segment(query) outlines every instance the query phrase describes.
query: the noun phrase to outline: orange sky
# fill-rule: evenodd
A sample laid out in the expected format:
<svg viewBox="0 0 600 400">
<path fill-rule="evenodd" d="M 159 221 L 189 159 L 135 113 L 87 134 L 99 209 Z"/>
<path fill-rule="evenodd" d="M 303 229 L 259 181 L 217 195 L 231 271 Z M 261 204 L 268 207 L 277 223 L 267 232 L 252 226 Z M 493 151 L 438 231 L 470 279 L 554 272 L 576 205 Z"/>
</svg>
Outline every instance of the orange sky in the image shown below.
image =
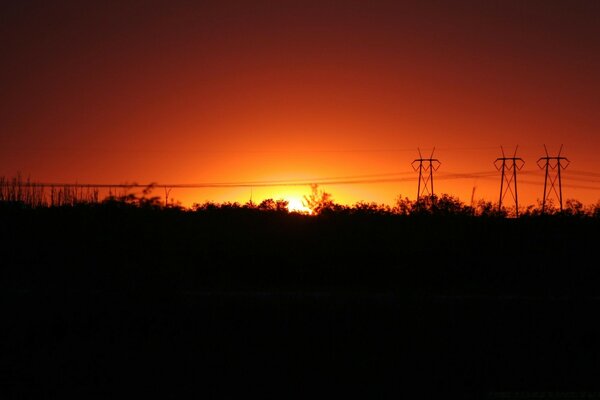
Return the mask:
<svg viewBox="0 0 600 400">
<path fill-rule="evenodd" d="M 519 155 L 526 160 L 524 180 L 543 183 L 535 162 L 543 153 L 544 142 L 555 153 L 561 144 L 572 162 L 565 174 L 565 197 L 592 203 L 600 198 L 600 166 L 596 153 L 600 147 L 600 1 L 472 1 L 366 2 L 362 1 L 274 2 L 201 2 L 169 0 L 137 2 L 34 1 L 0 5 L 0 38 L 2 89 L 0 93 L 0 175 L 12 176 L 18 171 L 40 181 L 111 183 L 133 182 L 186 183 L 303 180 L 409 172 L 417 150 L 437 147 L 435 156 L 443 162 L 439 174 L 494 172 L 493 160 L 500 155 L 500 144 L 508 150 L 519 144 Z M 343 204 L 361 200 L 392 204 L 397 195 L 416 196 L 416 180 L 387 183 L 321 186 Z M 497 201 L 499 176 L 494 177 L 439 180 L 435 191 L 453 194 L 468 202 L 475 185 L 475 197 Z M 247 201 L 250 188 L 178 190 L 172 193 L 186 205 L 207 200 Z M 303 196 L 310 188 L 252 188 L 253 199 Z M 524 183 L 520 188 L 521 203 L 532 203 L 542 195 L 542 186 Z"/>
</svg>

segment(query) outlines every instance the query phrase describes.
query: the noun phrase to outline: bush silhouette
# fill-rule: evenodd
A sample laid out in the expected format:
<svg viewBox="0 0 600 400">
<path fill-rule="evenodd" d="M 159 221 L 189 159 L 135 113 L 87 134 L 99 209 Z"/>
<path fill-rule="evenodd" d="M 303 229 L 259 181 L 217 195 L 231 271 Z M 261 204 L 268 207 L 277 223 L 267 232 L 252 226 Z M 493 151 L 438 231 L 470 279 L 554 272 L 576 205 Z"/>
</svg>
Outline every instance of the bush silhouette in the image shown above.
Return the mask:
<svg viewBox="0 0 600 400">
<path fill-rule="evenodd" d="M 330 210 L 334 207 L 334 203 L 331 194 L 323 191 L 319 189 L 317 184 L 313 184 L 311 187 L 311 194 L 304 196 L 303 205 L 311 210 L 312 214 L 318 215 L 322 213 L 326 210 Z"/>
</svg>

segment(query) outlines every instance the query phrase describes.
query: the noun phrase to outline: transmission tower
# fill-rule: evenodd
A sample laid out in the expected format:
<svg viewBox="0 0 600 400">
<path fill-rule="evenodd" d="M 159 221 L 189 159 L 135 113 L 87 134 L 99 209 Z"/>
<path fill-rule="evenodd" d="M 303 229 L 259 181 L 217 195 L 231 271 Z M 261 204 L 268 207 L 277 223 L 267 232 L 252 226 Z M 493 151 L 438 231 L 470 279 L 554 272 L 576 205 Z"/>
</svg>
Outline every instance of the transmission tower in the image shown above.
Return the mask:
<svg viewBox="0 0 600 400">
<path fill-rule="evenodd" d="M 438 159 L 432 158 L 435 150 L 435 147 L 434 147 L 429 158 L 423 158 L 420 150 L 418 147 L 419 158 L 414 160 L 411 164 L 414 170 L 419 172 L 418 185 L 418 189 L 417 202 L 423 195 L 430 195 L 433 200 L 434 198 L 434 172 L 437 171 L 441 163 Z"/>
<path fill-rule="evenodd" d="M 512 157 L 506 157 L 503 147 L 501 145 L 502 157 L 496 159 L 494 162 L 496 169 L 501 172 L 501 176 L 500 193 L 498 206 L 500 212 L 502 209 L 502 204 L 504 199 L 509 192 L 515 203 L 516 217 L 519 217 L 518 195 L 517 178 L 517 171 L 521 170 L 524 165 L 524 160 L 516 156 L 518 145 L 517 145 Z"/>
<path fill-rule="evenodd" d="M 566 157 L 561 157 L 561 153 L 564 145 L 561 145 L 557 156 L 550 157 L 545 144 L 544 146 L 546 157 L 542 157 L 536 162 L 541 169 L 545 169 L 544 192 L 542 206 L 542 213 L 544 213 L 547 199 L 554 193 L 559 200 L 560 210 L 563 210 L 562 184 L 561 175 L 561 170 L 566 169 L 570 162 Z"/>
</svg>

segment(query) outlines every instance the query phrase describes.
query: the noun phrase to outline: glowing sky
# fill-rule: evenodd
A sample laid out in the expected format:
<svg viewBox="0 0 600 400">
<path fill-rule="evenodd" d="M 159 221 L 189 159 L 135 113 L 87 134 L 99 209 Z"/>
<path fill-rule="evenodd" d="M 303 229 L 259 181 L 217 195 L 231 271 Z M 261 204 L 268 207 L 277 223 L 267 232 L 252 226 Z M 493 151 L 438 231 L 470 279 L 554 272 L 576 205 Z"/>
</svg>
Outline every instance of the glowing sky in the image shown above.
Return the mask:
<svg viewBox="0 0 600 400">
<path fill-rule="evenodd" d="M 572 162 L 565 174 L 565 197 L 592 203 L 600 199 L 600 161 L 597 155 L 600 145 L 600 1 L 271 1 L 168 1 L 51 1 L 3 2 L 0 6 L 0 175 L 12 176 L 18 171 L 40 181 L 112 183 L 129 182 L 185 183 L 299 180 L 409 172 L 419 146 L 427 152 L 434 146 L 441 163 L 440 174 L 491 172 L 501 144 L 508 150 L 519 144 L 519 155 L 526 160 L 524 181 L 544 182 L 534 162 L 543 155 L 544 142 L 553 153 L 564 143 L 564 153 Z M 297 197 L 310 192 L 308 187 L 245 188 L 180 190 L 172 193 L 185 204 L 207 200 L 243 201 L 268 197 Z M 397 195 L 416 196 L 416 180 L 387 183 L 321 186 L 342 204 L 360 200 L 392 203 Z M 497 200 L 499 176 L 491 178 L 440 179 L 435 191 L 451 193 L 468 202 L 475 185 L 475 197 Z M 532 203 L 543 194 L 540 185 L 522 184 L 520 193 L 523 203 Z"/>
</svg>

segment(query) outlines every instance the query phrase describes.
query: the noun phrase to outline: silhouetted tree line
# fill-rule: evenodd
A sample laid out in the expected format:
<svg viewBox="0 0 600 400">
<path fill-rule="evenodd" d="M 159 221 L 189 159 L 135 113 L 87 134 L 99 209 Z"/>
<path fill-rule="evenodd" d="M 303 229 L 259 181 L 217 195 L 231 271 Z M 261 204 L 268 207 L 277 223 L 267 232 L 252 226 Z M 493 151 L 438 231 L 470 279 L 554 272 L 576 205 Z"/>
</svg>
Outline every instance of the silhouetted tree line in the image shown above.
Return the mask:
<svg viewBox="0 0 600 400">
<path fill-rule="evenodd" d="M 151 184 L 138 192 L 133 192 L 133 185 L 129 187 L 125 185 L 116 189 L 108 188 L 108 194 L 102 197 L 98 188 L 76 185 L 48 187 L 37 184 L 29 179 L 24 180 L 18 175 L 10 180 L 0 176 L 0 204 L 29 208 L 86 205 L 130 206 L 135 207 L 161 209 L 165 208 L 187 210 L 179 204 L 173 201 L 169 202 L 160 196 L 152 195 L 156 185 Z M 468 205 L 452 195 L 444 194 L 437 196 L 425 196 L 415 200 L 399 196 L 393 206 L 372 202 L 360 201 L 352 205 L 344 205 L 336 203 L 331 194 L 322 190 L 316 184 L 311 186 L 311 194 L 304 196 L 303 203 L 312 215 L 321 215 L 344 214 L 419 216 L 470 216 L 504 218 L 516 215 L 514 207 L 499 209 L 498 204 L 483 199 L 474 204 Z M 250 211 L 303 214 L 298 211 L 289 211 L 287 200 L 270 198 L 257 203 L 250 201 L 246 203 L 232 202 L 219 203 L 211 201 L 193 204 L 190 210 L 197 212 L 211 212 L 220 211 L 231 212 Z M 529 205 L 519 210 L 522 217 L 531 217 L 547 215 L 600 218 L 600 199 L 596 204 L 586 205 L 575 199 L 567 199 L 562 211 L 549 199 L 543 213 L 541 201 L 534 205 Z"/>
<path fill-rule="evenodd" d="M 253 211 L 286 214 L 309 214 L 317 216 L 337 215 L 424 216 L 465 216 L 503 218 L 515 216 L 515 208 L 505 208 L 499 209 L 497 203 L 484 200 L 479 200 L 475 205 L 468 205 L 452 195 L 446 194 L 439 196 L 425 196 L 416 200 L 412 200 L 406 197 L 399 196 L 393 206 L 374 202 L 359 201 L 351 205 L 344 205 L 335 202 L 331 194 L 320 190 L 314 184 L 312 194 L 304 196 L 303 204 L 311 212 L 289 211 L 287 201 L 283 199 L 266 199 L 258 203 L 250 201 L 245 203 L 233 202 L 226 202 L 220 203 L 209 201 L 202 203 L 194 203 L 190 210 L 195 212 L 238 211 Z M 532 217 L 547 215 L 600 218 L 600 201 L 595 204 L 586 206 L 578 200 L 568 198 L 562 211 L 548 199 L 543 213 L 541 201 L 536 205 L 530 205 L 520 210 L 520 217 Z M 127 197 L 105 199 L 103 203 L 122 203 L 136 206 L 161 208 L 163 205 L 158 198 L 137 197 L 131 194 Z M 169 207 L 184 210 L 181 206 L 172 205 Z"/>
<path fill-rule="evenodd" d="M 402 216 L 451 216 L 501 218 L 511 217 L 515 215 L 515 208 L 498 208 L 497 203 L 481 200 L 472 206 L 467 205 L 455 197 L 447 194 L 442 194 L 441 196 L 425 197 L 415 200 L 407 198 L 398 197 L 394 206 L 372 202 L 359 201 L 351 205 L 344 205 L 336 203 L 329 197 L 323 197 L 324 201 L 304 201 L 305 206 L 311 210 L 310 215 L 359 215 Z M 230 202 L 218 203 L 209 201 L 202 203 L 196 203 L 191 207 L 192 211 L 200 212 L 231 211 L 249 211 L 272 212 L 287 214 L 309 214 L 297 211 L 288 211 L 288 201 L 281 199 L 266 199 L 259 203 L 248 202 L 244 204 L 236 202 Z M 546 205 L 544 213 L 540 202 L 536 205 L 530 205 L 519 211 L 522 218 L 546 215 L 587 218 L 600 218 L 600 201 L 593 205 L 585 206 L 578 200 L 568 199 L 562 212 L 549 201 Z"/>
</svg>

